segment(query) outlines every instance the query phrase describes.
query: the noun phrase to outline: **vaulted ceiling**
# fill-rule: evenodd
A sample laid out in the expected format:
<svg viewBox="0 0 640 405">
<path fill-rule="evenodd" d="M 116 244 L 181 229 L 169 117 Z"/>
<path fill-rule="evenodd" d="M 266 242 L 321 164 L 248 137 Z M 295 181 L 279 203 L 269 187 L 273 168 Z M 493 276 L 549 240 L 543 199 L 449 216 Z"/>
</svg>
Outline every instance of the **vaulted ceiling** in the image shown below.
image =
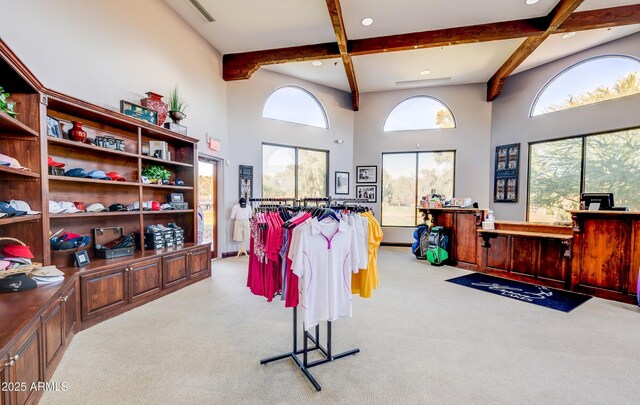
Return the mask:
<svg viewBox="0 0 640 405">
<path fill-rule="evenodd" d="M 510 75 L 640 31 L 640 2 L 624 0 L 541 0 L 529 6 L 523 0 L 484 0 L 480 2 L 463 0 L 164 0 L 223 55 L 223 75 L 226 80 L 247 80 L 258 69 L 262 68 L 351 92 L 354 110 L 358 109 L 359 93 L 407 88 L 474 83 L 487 83 L 487 99 L 492 100 L 499 95 L 504 82 Z M 197 10 L 199 5 L 216 20 L 211 23 Z M 373 24 L 366 26 L 360 22 L 366 17 L 373 18 Z M 561 38 L 567 32 L 576 32 L 571 38 Z"/>
</svg>

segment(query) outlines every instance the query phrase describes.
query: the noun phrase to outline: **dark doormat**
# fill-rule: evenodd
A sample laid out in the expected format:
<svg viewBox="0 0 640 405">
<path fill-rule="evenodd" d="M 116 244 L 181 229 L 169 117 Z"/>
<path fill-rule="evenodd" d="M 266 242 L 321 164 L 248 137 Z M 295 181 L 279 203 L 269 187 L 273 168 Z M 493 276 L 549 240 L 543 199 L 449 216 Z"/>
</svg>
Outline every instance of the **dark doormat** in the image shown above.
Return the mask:
<svg viewBox="0 0 640 405">
<path fill-rule="evenodd" d="M 591 298 L 591 296 L 521 282 L 492 276 L 480 273 L 473 273 L 468 275 L 446 280 L 453 283 L 499 295 L 521 301 L 530 303 L 565 312 L 569 312 L 585 302 Z"/>
</svg>

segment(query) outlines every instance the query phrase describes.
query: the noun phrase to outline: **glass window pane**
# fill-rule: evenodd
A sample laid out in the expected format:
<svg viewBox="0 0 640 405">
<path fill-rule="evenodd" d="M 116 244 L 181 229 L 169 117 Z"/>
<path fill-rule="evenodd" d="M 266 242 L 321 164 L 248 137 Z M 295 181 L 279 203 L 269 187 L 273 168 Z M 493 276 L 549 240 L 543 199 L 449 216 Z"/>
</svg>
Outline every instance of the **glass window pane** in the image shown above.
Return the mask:
<svg viewBox="0 0 640 405">
<path fill-rule="evenodd" d="M 383 226 L 414 226 L 416 222 L 416 163 L 417 155 L 414 153 L 404 153 L 400 154 L 383 154 L 382 170 L 383 174 L 383 182 L 381 220 Z"/>
<path fill-rule="evenodd" d="M 555 77 L 542 89 L 534 103 L 531 114 L 532 117 L 548 113 L 572 108 L 640 93 L 640 61 L 633 57 L 617 55 L 610 55 L 587 60 L 578 63 L 560 73 Z"/>
<path fill-rule="evenodd" d="M 545 222 L 566 221 L 570 220 L 570 215 L 565 211 L 579 209 L 582 151 L 582 137 L 564 140 L 536 144 L 531 146 L 529 189 L 529 203 L 528 210 L 530 222 Z"/>
<path fill-rule="evenodd" d="M 454 197 L 454 162 L 455 152 L 427 152 L 418 154 L 418 191 L 416 203 L 424 196 L 432 195 L 432 189 L 437 194 L 445 195 L 447 199 Z M 418 219 L 418 223 L 422 223 L 422 217 L 419 213 Z"/>
<path fill-rule="evenodd" d="M 295 149 L 291 148 L 268 145 L 263 145 L 263 173 L 262 180 L 263 198 L 293 198 L 295 195 Z"/>
<path fill-rule="evenodd" d="M 308 198 L 323 197 L 328 196 L 326 187 L 327 179 L 327 162 L 328 154 L 324 151 L 317 151 L 302 149 L 298 149 L 298 198 L 310 197 Z"/>
<path fill-rule="evenodd" d="M 328 124 L 325 112 L 318 100 L 310 92 L 294 86 L 287 86 L 275 90 L 269 97 L 265 103 L 263 110 L 263 117 L 323 128 L 328 128 Z"/>
<path fill-rule="evenodd" d="M 426 96 L 416 96 L 403 101 L 396 106 L 389 114 L 385 122 L 384 127 L 384 132 L 391 131 L 416 130 L 447 128 L 455 128 L 455 121 L 452 113 L 448 107 L 439 100 Z"/>
<path fill-rule="evenodd" d="M 586 154 L 585 167 L 585 192 L 609 192 L 614 193 L 614 201 L 616 206 L 624 206 L 635 211 L 640 210 L 640 129 L 629 130 L 599 135 L 590 136 L 585 139 Z"/>
</svg>

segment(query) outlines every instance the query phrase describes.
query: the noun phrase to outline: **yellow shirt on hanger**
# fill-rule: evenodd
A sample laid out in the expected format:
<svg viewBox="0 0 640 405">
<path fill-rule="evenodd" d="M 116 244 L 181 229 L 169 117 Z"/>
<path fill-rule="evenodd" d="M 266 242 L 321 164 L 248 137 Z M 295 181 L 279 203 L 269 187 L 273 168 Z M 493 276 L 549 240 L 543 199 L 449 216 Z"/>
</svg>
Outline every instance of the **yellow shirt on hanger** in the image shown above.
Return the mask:
<svg viewBox="0 0 640 405">
<path fill-rule="evenodd" d="M 352 274 L 352 294 L 358 294 L 364 298 L 370 298 L 373 290 L 379 286 L 379 279 L 377 261 L 377 255 L 378 249 L 383 238 L 383 233 L 379 223 L 369 211 L 360 215 L 368 219 L 368 264 L 366 269 L 360 269 L 359 273 Z"/>
</svg>

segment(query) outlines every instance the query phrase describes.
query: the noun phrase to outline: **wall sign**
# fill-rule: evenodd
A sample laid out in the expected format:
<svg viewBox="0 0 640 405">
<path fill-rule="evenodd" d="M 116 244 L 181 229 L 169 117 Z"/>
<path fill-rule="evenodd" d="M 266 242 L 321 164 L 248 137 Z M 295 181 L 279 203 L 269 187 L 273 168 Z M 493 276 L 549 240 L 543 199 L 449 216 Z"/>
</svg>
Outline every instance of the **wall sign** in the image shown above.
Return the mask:
<svg viewBox="0 0 640 405">
<path fill-rule="evenodd" d="M 239 192 L 240 198 L 245 198 L 248 202 L 250 198 L 253 198 L 253 166 L 241 165 L 239 167 Z"/>
<path fill-rule="evenodd" d="M 514 203 L 518 201 L 518 187 L 519 165 L 519 159 L 520 143 L 514 144 L 496 146 L 494 190 L 494 202 L 512 202 Z"/>
</svg>

